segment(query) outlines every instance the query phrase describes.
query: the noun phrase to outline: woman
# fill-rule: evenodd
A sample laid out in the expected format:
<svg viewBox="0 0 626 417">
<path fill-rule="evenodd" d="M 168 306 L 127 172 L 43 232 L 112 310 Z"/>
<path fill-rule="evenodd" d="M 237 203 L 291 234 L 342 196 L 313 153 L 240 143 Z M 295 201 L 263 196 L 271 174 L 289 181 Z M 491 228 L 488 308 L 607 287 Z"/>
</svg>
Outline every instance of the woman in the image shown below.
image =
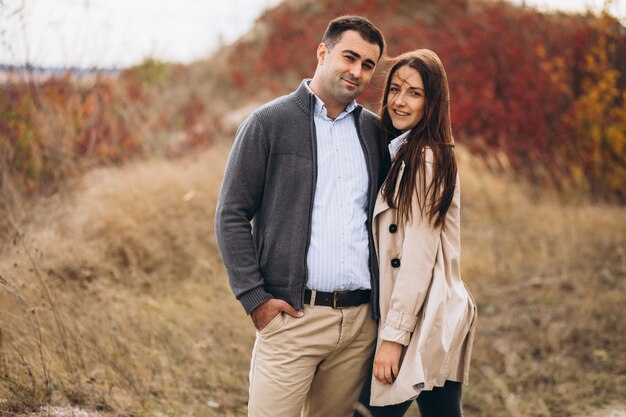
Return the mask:
<svg viewBox="0 0 626 417">
<path fill-rule="evenodd" d="M 402 416 L 416 397 L 422 417 L 461 416 L 461 383 L 467 383 L 470 357 L 476 320 L 476 306 L 460 277 L 460 192 L 450 119 L 448 83 L 444 68 L 438 56 L 430 50 L 421 49 L 397 57 L 386 79 L 381 112 L 384 142 L 388 144 L 391 165 L 387 178 L 380 191 L 374 212 L 373 229 L 380 269 L 380 301 L 381 317 L 371 385 L 364 388 L 362 402 L 367 404 L 368 388 L 371 388 L 370 411 L 376 416 Z"/>
</svg>

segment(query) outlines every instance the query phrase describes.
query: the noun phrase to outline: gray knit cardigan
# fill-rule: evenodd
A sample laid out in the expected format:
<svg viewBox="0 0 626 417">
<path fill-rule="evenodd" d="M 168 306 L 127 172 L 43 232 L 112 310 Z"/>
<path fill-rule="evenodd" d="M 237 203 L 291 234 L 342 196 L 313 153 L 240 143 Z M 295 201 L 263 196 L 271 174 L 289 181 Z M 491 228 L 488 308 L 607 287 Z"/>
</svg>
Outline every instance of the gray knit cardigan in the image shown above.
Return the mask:
<svg viewBox="0 0 626 417">
<path fill-rule="evenodd" d="M 306 258 L 311 234 L 311 215 L 316 184 L 317 166 L 315 123 L 313 118 L 315 98 L 304 85 L 305 79 L 296 91 L 267 103 L 252 113 L 239 128 L 229 157 L 215 215 L 215 231 L 218 244 L 233 292 L 248 314 L 259 305 L 271 298 L 281 298 L 299 310 L 303 308 L 307 274 Z M 368 227 L 370 244 L 370 269 L 372 288 L 372 316 L 378 318 L 378 269 L 371 232 L 371 218 L 381 178 L 380 165 L 380 137 L 378 117 L 359 105 L 354 114 L 358 133 L 363 149 L 369 176 L 368 203 Z"/>
</svg>

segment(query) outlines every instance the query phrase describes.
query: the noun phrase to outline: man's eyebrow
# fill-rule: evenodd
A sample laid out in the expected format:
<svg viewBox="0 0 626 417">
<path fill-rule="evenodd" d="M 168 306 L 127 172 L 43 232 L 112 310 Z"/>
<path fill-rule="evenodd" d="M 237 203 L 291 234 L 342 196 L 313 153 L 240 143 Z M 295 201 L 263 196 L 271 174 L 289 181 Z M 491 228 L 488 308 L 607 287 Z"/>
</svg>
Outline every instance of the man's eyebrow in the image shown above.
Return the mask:
<svg viewBox="0 0 626 417">
<path fill-rule="evenodd" d="M 361 58 L 361 55 L 355 51 L 347 49 L 346 49 L 342 51 L 342 52 L 350 54 L 359 59 Z M 369 64 L 373 66 L 377 65 L 376 64 L 373 60 L 368 58 L 364 62 Z"/>
</svg>

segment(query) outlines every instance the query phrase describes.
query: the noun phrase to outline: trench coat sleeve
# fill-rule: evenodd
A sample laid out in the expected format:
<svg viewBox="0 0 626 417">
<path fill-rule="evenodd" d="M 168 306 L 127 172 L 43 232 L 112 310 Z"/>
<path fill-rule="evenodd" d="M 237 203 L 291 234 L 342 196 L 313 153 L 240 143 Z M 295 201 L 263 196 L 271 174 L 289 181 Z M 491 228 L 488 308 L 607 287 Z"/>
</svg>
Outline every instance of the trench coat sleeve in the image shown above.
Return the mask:
<svg viewBox="0 0 626 417">
<path fill-rule="evenodd" d="M 393 287 L 389 311 L 381 328 L 380 336 L 382 340 L 392 341 L 407 346 L 417 323 L 418 317 L 426 298 L 429 288 L 441 238 L 440 229 L 433 227 L 426 216 L 421 216 L 416 194 L 412 201 L 412 218 L 410 222 L 403 225 L 404 235 L 400 258 L 401 264 Z M 428 186 L 432 178 L 432 152 L 427 151 L 425 157 L 426 186 Z"/>
<path fill-rule="evenodd" d="M 269 145 L 263 131 L 262 125 L 253 113 L 239 128 L 228 160 L 217 205 L 215 219 L 215 232 L 222 259 L 227 271 L 231 289 L 248 315 L 254 308 L 273 297 L 264 288 L 250 223 L 261 204 L 263 195 L 265 176 L 269 154 Z"/>
</svg>

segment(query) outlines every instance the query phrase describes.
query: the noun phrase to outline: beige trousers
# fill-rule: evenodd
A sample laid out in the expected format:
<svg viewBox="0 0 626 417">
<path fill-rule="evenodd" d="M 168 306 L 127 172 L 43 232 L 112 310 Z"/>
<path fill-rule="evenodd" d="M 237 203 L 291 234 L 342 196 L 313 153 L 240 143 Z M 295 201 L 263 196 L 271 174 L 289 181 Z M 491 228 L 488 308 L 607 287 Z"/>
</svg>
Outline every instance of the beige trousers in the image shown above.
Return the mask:
<svg viewBox="0 0 626 417">
<path fill-rule="evenodd" d="M 375 344 L 377 331 L 376 321 L 371 318 L 369 304 L 354 307 L 338 309 L 322 306 L 305 306 L 304 316 L 296 319 L 282 312 L 257 334 L 251 361 L 248 417 L 349 417 L 353 415 L 354 405 L 358 398 Z"/>
</svg>

